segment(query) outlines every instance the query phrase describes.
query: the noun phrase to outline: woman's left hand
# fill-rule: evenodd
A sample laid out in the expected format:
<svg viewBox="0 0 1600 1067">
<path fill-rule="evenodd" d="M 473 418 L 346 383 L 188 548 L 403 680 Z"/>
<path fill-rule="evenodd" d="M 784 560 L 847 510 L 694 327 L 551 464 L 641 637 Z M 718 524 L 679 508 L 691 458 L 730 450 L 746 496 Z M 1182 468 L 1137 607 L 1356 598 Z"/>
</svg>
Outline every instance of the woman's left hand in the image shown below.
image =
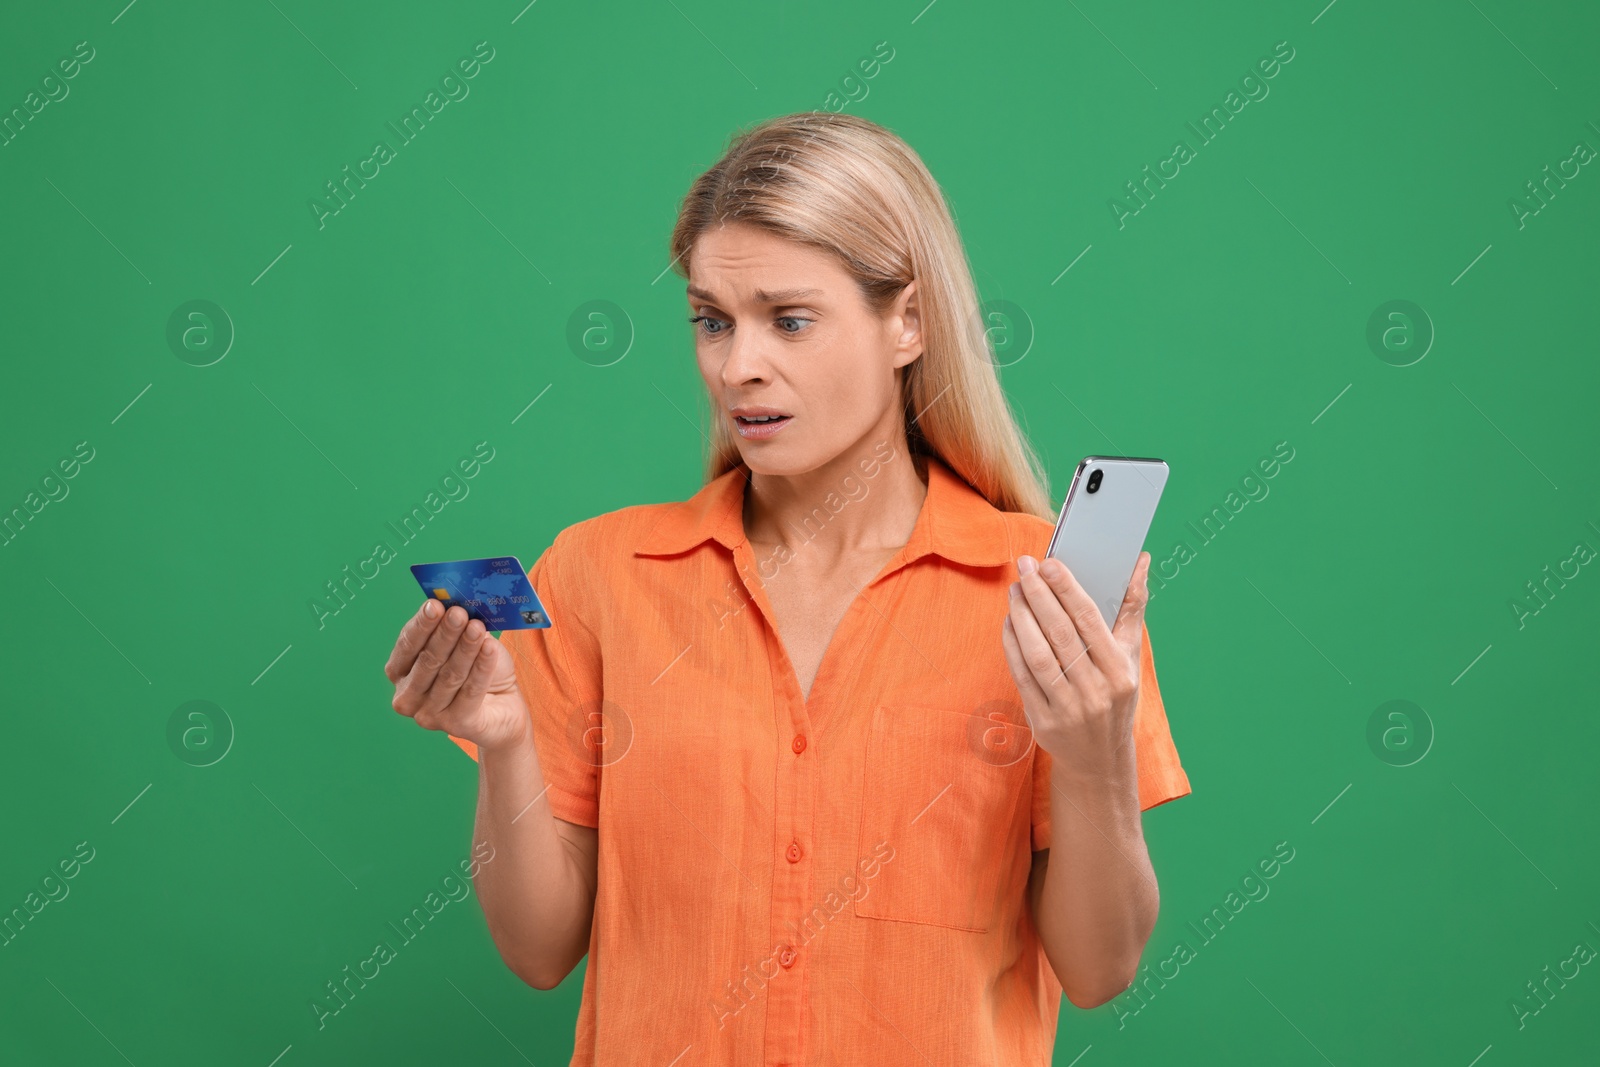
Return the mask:
<svg viewBox="0 0 1600 1067">
<path fill-rule="evenodd" d="M 1050 557 L 1041 564 L 1026 555 L 1019 559 L 1020 582 L 1013 583 L 1002 638 L 1008 663 L 1036 742 L 1052 756 L 1054 773 L 1095 780 L 1133 768 L 1133 719 L 1138 700 L 1144 613 L 1148 600 L 1147 576 L 1151 555 L 1141 552 L 1114 627 L 1107 627 L 1099 609 L 1063 563 Z"/>
</svg>

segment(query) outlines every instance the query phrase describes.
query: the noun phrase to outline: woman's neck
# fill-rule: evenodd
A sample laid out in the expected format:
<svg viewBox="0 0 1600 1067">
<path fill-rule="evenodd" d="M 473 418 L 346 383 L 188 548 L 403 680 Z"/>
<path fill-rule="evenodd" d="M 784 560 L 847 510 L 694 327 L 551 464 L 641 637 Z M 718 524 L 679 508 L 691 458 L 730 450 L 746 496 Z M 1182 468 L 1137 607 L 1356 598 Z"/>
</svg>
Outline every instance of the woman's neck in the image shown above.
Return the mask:
<svg viewBox="0 0 1600 1067">
<path fill-rule="evenodd" d="M 818 468 L 800 475 L 752 474 L 744 492 L 743 520 L 747 538 L 755 546 L 774 548 L 781 545 L 793 552 L 806 545 L 808 552 L 835 559 L 864 552 L 879 552 L 906 544 L 915 526 L 927 492 L 926 458 L 910 452 L 903 437 L 897 440 L 879 440 L 844 453 Z"/>
</svg>

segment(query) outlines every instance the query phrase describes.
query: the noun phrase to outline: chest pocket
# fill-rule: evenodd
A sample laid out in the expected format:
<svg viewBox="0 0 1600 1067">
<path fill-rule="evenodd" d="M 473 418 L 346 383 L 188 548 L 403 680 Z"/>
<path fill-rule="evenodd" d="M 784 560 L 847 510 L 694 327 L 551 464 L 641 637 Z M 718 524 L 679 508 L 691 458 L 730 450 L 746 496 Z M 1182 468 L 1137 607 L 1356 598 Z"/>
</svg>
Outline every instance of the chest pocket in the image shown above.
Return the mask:
<svg viewBox="0 0 1600 1067">
<path fill-rule="evenodd" d="M 878 870 L 854 905 L 856 916 L 921 923 L 980 932 L 986 929 L 1015 848 L 1027 846 L 1013 841 L 1019 791 L 1031 768 L 1031 734 L 1013 725 L 1006 737 L 1004 722 L 975 710 L 933 705 L 889 704 L 875 707 L 866 745 L 858 855 L 879 857 Z M 1020 709 L 1004 719 L 1023 721 Z"/>
</svg>

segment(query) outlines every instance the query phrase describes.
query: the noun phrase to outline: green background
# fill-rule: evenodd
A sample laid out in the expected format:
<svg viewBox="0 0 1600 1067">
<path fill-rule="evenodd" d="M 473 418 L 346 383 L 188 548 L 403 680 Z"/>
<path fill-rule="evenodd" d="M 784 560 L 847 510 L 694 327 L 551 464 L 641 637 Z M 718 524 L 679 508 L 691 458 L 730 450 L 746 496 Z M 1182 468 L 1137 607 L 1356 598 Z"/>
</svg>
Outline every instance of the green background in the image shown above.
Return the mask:
<svg viewBox="0 0 1600 1067">
<path fill-rule="evenodd" d="M 1173 476 L 1146 546 L 1160 562 L 1180 540 L 1192 549 L 1147 616 L 1173 732 L 1195 792 L 1145 817 L 1163 910 L 1145 958 L 1154 966 L 1187 938 L 1197 955 L 1143 1007 L 1062 1008 L 1056 1063 L 1567 1064 L 1594 1061 L 1600 1028 L 1600 967 L 1590 963 L 1520 1024 L 1511 1002 L 1582 943 L 1600 949 L 1594 669 L 1600 586 L 1591 563 L 1538 603 L 1524 586 L 1600 543 L 1593 324 L 1600 175 L 1590 163 L 1520 226 L 1510 200 L 1600 135 L 1599 18 L 1572 5 L 1459 4 L 989 4 L 483 3 L 326 6 L 294 0 L 229 5 L 117 1 L 10 7 L 0 37 L 0 108 L 9 113 L 84 39 L 96 55 L 1 151 L 5 410 L 0 509 L 9 514 L 84 440 L 95 455 L 6 545 L 0 913 L 18 906 L 84 840 L 95 856 L 0 953 L 4 1060 L 32 1064 L 559 1063 L 570 1054 L 582 969 L 551 993 L 526 988 L 497 958 L 475 899 L 452 904 L 320 1032 L 308 1003 L 467 857 L 476 766 L 448 740 L 395 717 L 381 665 L 419 595 L 407 564 L 505 553 L 531 561 L 565 525 L 629 504 L 685 498 L 699 486 L 705 405 L 666 243 L 680 196 L 738 128 L 780 113 L 837 106 L 888 125 L 919 151 L 952 200 L 984 300 L 1006 302 L 996 333 L 1005 387 L 1061 491 L 1083 454 L 1161 455 Z M 482 40 L 495 58 L 321 229 L 308 204 Z M 320 627 L 309 605 L 484 440 L 495 456 L 380 574 Z M 220 362 L 168 344 L 168 319 L 193 299 L 221 306 L 236 335 Z M 1295 54 L 1211 144 L 1188 130 L 1283 40 Z M 1295 855 L 1209 945 L 1190 931 L 1280 841 Z M 1196 157 L 1121 227 L 1108 203 L 1182 138 Z M 1192 530 L 1283 440 L 1295 455 L 1208 543 Z M 210 765 L 168 738 L 172 717 L 190 700 L 214 703 Z M 590 351 L 567 341 L 574 312 L 595 299 L 615 304 L 613 339 Z M 1368 345 L 1368 320 L 1390 300 L 1413 302 L 1412 344 Z M 1367 739 L 1373 713 L 1393 699 L 1424 709 L 1388 748 Z M 849 76 L 882 40 L 894 53 L 869 79 Z"/>
</svg>

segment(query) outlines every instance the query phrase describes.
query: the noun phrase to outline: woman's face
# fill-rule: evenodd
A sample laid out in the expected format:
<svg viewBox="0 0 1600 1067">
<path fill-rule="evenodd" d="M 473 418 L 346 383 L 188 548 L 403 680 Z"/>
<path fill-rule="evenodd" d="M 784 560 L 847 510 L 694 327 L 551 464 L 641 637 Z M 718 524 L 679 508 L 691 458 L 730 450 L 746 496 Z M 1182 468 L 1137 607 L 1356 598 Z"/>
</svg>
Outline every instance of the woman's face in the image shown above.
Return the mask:
<svg viewBox="0 0 1600 1067">
<path fill-rule="evenodd" d="M 729 422 L 743 458 L 753 473 L 801 474 L 886 439 L 897 444 L 904 431 L 899 407 L 899 369 L 921 356 L 922 342 L 913 282 L 882 318 L 869 311 L 852 277 L 828 253 L 775 236 L 749 224 L 731 223 L 703 234 L 692 250 L 687 295 L 692 315 L 705 317 L 693 325 L 698 366 L 713 403 L 713 416 Z M 783 416 L 763 427 L 738 416 L 774 414 Z"/>
</svg>

